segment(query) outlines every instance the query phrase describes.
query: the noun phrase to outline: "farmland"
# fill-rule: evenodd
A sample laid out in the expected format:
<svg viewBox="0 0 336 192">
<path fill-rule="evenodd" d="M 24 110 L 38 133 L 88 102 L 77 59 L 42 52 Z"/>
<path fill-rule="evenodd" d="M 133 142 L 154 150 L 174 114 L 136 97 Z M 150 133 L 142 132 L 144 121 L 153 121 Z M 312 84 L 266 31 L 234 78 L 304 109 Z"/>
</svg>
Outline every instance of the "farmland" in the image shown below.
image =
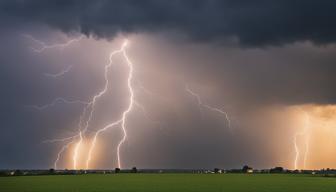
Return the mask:
<svg viewBox="0 0 336 192">
<path fill-rule="evenodd" d="M 302 192 L 318 191 L 319 192 L 331 192 L 336 190 L 336 178 L 316 176 L 300 174 L 142 174 L 98 174 L 76 175 L 57 175 L 35 176 L 26 176 L 0 177 L 0 191 L 7 192 L 16 192 L 20 191 L 33 192 L 71 192 L 75 191 L 88 192 L 103 192 L 107 191 L 126 192 L 132 191 L 143 192 L 159 191 L 168 192 L 205 191 L 209 192 L 216 191 L 245 192 L 266 192 L 270 191 L 275 192 L 291 191 Z"/>
</svg>

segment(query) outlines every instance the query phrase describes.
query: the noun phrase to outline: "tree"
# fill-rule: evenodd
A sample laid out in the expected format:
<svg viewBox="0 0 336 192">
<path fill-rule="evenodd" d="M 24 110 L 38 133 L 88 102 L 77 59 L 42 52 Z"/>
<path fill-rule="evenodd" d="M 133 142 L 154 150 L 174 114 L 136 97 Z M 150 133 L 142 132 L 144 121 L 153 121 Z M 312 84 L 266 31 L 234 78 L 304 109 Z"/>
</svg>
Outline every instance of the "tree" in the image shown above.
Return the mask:
<svg viewBox="0 0 336 192">
<path fill-rule="evenodd" d="M 52 168 L 48 170 L 50 171 L 47 173 L 51 174 L 54 174 L 55 172 L 56 171 Z"/>
<path fill-rule="evenodd" d="M 121 169 L 119 168 L 115 168 L 115 173 L 120 173 Z"/>
<path fill-rule="evenodd" d="M 270 168 L 270 173 L 280 173 L 284 172 L 284 168 L 282 167 L 276 167 L 271 169 Z"/>
<path fill-rule="evenodd" d="M 218 168 L 214 168 L 214 173 L 219 173 L 219 169 Z"/>
<path fill-rule="evenodd" d="M 23 172 L 20 170 L 15 170 L 14 173 L 15 176 L 19 176 L 23 175 Z"/>
<path fill-rule="evenodd" d="M 248 165 L 244 165 L 246 166 L 243 166 L 242 171 L 244 173 L 248 173 L 251 169 L 252 171 L 252 167 L 249 167 Z"/>
<path fill-rule="evenodd" d="M 5 171 L 0 171 L 0 177 L 3 176 L 8 176 L 8 173 Z"/>
<path fill-rule="evenodd" d="M 131 171 L 133 173 L 137 173 L 137 168 L 135 167 L 133 167 Z"/>
</svg>

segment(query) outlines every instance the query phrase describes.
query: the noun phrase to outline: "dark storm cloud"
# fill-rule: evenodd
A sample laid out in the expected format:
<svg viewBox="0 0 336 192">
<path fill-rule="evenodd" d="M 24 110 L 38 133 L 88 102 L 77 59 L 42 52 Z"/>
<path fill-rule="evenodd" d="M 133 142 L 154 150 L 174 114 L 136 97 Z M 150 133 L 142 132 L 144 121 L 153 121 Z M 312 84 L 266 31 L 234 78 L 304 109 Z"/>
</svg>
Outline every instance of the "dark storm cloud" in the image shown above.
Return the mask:
<svg viewBox="0 0 336 192">
<path fill-rule="evenodd" d="M 110 38 L 119 32 L 142 32 L 165 31 L 169 30 L 181 32 L 195 40 L 209 41 L 222 40 L 229 38 L 238 38 L 241 44 L 249 46 L 274 45 L 309 40 L 320 44 L 336 42 L 336 28 L 333 23 L 336 18 L 336 1 L 296 0 L 283 0 L 275 1 L 259 0 L 255 1 L 217 0 L 202 1 L 198 0 L 171 0 L 167 1 L 157 0 L 139 0 L 85 1 L 68 0 L 50 1 L 37 0 L 31 1 L 22 1 L 5 0 L 0 2 L 0 13 L 1 21 L 6 24 L 17 23 L 43 23 L 67 32 L 77 30 L 87 34 Z"/>
<path fill-rule="evenodd" d="M 287 119 L 268 120 L 267 116 L 258 114 L 255 109 L 275 104 L 293 105 L 310 103 L 327 104 L 336 103 L 336 93 L 333 88 L 336 81 L 335 71 L 336 49 L 334 45 L 322 46 L 336 41 L 336 30 L 333 23 L 336 18 L 335 1 L 299 1 L 291 0 L 274 1 L 180 0 L 132 0 L 90 1 L 58 0 L 52 1 L 38 0 L 30 1 L 0 0 L 0 80 L 2 106 L 0 110 L 0 168 L 48 168 L 52 165 L 55 155 L 61 144 L 43 144 L 43 139 L 69 137 L 76 128 L 82 106 L 58 105 L 46 111 L 35 111 L 24 106 L 29 105 L 41 105 L 51 102 L 57 97 L 64 97 L 71 100 L 80 99 L 85 101 L 92 97 L 103 85 L 102 67 L 106 64 L 111 45 L 119 46 L 119 38 L 109 42 L 87 39 L 64 50 L 51 50 L 42 54 L 33 53 L 28 47 L 39 45 L 21 36 L 28 33 L 48 44 L 66 42 L 65 34 L 59 32 L 79 32 L 101 38 L 113 38 L 119 33 L 130 33 L 131 44 L 129 54 L 134 62 L 136 71 L 134 86 L 141 82 L 152 94 L 136 90 L 137 101 L 144 105 L 153 119 L 162 122 L 161 126 L 146 121 L 139 109 L 135 108 L 128 125 L 129 138 L 123 152 L 123 160 L 128 167 L 135 166 L 142 168 L 188 168 L 239 167 L 245 163 L 262 168 L 278 165 L 282 161 L 291 162 L 292 145 L 291 132 Z M 118 117 L 124 96 L 122 79 L 125 73 L 117 67 L 110 74 L 113 90 L 98 106 L 90 129 L 104 126 L 107 121 Z M 201 113 L 196 100 L 183 89 L 186 83 L 210 105 L 227 107 L 241 125 L 236 127 L 234 136 L 230 135 L 223 117 L 205 110 Z M 101 168 L 115 166 L 115 143 L 119 141 L 120 130 L 116 129 L 103 136 L 109 143 L 105 145 L 109 158 L 102 158 Z M 44 73 L 56 73 L 71 65 L 75 67 L 60 79 L 47 78 Z M 174 34 L 188 37 L 191 41 L 184 42 L 171 41 Z M 237 39 L 242 47 L 224 43 L 214 47 L 214 42 L 231 42 Z M 248 122 L 261 117 L 262 122 L 255 125 Z M 278 157 L 273 158 L 276 150 Z M 307 40 L 312 42 L 298 42 Z"/>
</svg>

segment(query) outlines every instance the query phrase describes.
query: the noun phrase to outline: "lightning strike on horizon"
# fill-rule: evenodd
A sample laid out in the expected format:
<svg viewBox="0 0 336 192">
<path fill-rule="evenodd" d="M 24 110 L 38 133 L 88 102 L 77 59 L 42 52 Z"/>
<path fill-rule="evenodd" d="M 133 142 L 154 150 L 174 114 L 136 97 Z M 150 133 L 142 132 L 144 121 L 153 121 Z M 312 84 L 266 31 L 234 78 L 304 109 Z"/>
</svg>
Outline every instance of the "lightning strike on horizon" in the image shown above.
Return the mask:
<svg viewBox="0 0 336 192">
<path fill-rule="evenodd" d="M 211 111 L 213 111 L 219 113 L 225 117 L 228 127 L 232 134 L 232 132 L 233 132 L 231 124 L 231 121 L 229 116 L 227 112 L 222 109 L 214 107 L 211 106 L 203 102 L 200 95 L 191 90 L 188 85 L 185 85 L 185 90 L 192 96 L 196 98 L 198 105 L 200 109 L 201 114 L 202 112 L 202 107 L 207 109 Z"/>
<path fill-rule="evenodd" d="M 63 146 L 59 152 L 58 153 L 55 161 L 54 162 L 54 168 L 56 171 L 58 167 L 57 166 L 62 154 L 70 145 L 74 143 L 75 140 L 74 140 L 70 142 L 65 145 L 63 145 Z"/>
<path fill-rule="evenodd" d="M 77 166 L 79 151 L 83 141 L 82 131 L 80 129 L 79 134 L 79 141 L 76 143 L 73 155 L 73 168 L 76 169 L 77 169 Z"/>
<path fill-rule="evenodd" d="M 309 137 L 310 137 L 308 132 L 310 127 L 310 118 L 308 113 L 304 111 L 303 112 L 303 113 L 305 117 L 304 126 L 303 130 L 295 133 L 294 136 L 294 145 L 295 155 L 294 164 L 294 168 L 296 171 L 299 167 L 298 166 L 298 162 L 300 158 L 301 154 L 301 152 L 297 143 L 298 137 L 303 136 L 305 137 L 304 142 L 305 146 L 303 158 L 303 169 L 305 169 L 309 151 Z M 300 111 L 302 112 L 301 108 Z"/>
<path fill-rule="evenodd" d="M 305 151 L 304 156 L 304 160 L 303 164 L 305 169 L 306 168 L 306 164 L 308 157 L 309 151 L 309 147 L 310 133 L 309 135 L 310 131 L 309 133 L 310 125 L 310 118 L 308 114 L 306 112 L 305 115 L 305 123 L 306 133 L 307 135 L 305 139 Z"/>
</svg>

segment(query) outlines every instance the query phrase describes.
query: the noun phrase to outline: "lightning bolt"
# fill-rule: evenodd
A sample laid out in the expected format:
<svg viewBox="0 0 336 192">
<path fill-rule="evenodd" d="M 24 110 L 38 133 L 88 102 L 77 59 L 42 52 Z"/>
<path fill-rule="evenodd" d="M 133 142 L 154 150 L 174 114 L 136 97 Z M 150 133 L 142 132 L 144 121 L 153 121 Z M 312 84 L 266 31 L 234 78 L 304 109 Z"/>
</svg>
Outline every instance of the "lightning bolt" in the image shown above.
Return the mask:
<svg viewBox="0 0 336 192">
<path fill-rule="evenodd" d="M 309 151 L 309 138 L 310 138 L 309 134 L 310 122 L 310 118 L 309 114 L 301 109 L 299 109 L 300 112 L 304 114 L 304 126 L 303 130 L 295 133 L 294 136 L 294 142 L 293 140 L 295 153 L 294 165 L 294 169 L 297 170 L 298 168 L 298 162 L 300 158 L 301 154 L 299 147 L 297 142 L 298 138 L 303 136 L 306 138 L 304 139 L 305 147 L 303 157 L 303 169 L 305 169 Z"/>
<path fill-rule="evenodd" d="M 79 134 L 79 138 L 80 138 L 78 142 L 76 143 L 73 155 L 73 168 L 76 169 L 77 169 L 77 166 L 79 151 L 83 141 L 82 131 L 80 129 Z"/>
<path fill-rule="evenodd" d="M 69 142 L 61 148 L 61 149 L 57 154 L 56 160 L 54 162 L 54 168 L 56 171 L 58 167 L 57 166 L 59 161 L 61 157 L 61 156 L 66 149 L 68 149 L 68 147 L 74 143 L 74 139 L 73 141 Z"/>
<path fill-rule="evenodd" d="M 126 122 L 128 114 L 130 113 L 133 107 L 134 101 L 134 93 L 132 85 L 133 71 L 134 71 L 132 63 L 127 55 L 126 51 L 126 47 L 128 44 L 128 40 L 125 40 L 120 50 L 115 51 L 110 54 L 109 61 L 110 61 L 108 65 L 106 66 L 105 71 L 105 77 L 106 83 L 107 81 L 105 88 L 106 88 L 105 92 L 107 89 L 108 81 L 107 76 L 108 68 L 113 64 L 112 59 L 114 55 L 121 53 L 125 60 L 129 69 L 128 74 L 127 81 L 127 85 L 129 93 L 129 102 L 128 106 L 122 114 L 121 118 L 109 124 L 95 132 L 89 151 L 88 156 L 86 162 L 86 169 L 89 169 L 89 165 L 92 158 L 92 154 L 95 147 L 98 136 L 103 132 L 115 126 L 120 125 L 122 129 L 123 135 L 122 139 L 120 141 L 117 146 L 117 158 L 118 168 L 122 168 L 121 162 L 120 151 L 121 148 L 127 137 L 126 126 Z"/>
<path fill-rule="evenodd" d="M 211 111 L 217 112 L 218 113 L 225 117 L 227 124 L 228 127 L 231 133 L 233 132 L 233 130 L 231 124 L 231 120 L 228 113 L 222 109 L 214 107 L 211 106 L 207 104 L 202 101 L 201 96 L 192 90 L 190 89 L 188 85 L 185 85 L 185 90 L 192 96 L 196 98 L 201 114 L 202 112 L 202 108 L 205 108 Z"/>
<path fill-rule="evenodd" d="M 111 67 L 113 63 L 112 60 L 113 56 L 119 53 L 124 52 L 128 41 L 126 40 L 120 49 L 111 53 L 109 58 L 109 62 L 104 68 L 104 73 L 105 85 L 102 91 L 101 91 L 93 97 L 93 98 L 89 103 L 84 109 L 81 119 L 83 119 L 88 110 L 89 115 L 84 126 L 83 132 L 84 131 L 85 132 L 88 128 L 91 120 L 93 116 L 94 110 L 95 105 L 98 99 L 104 95 L 107 92 L 109 84 L 108 75 L 109 68 Z M 112 124 L 114 127 L 114 123 L 113 123 L 97 131 L 95 134 L 88 153 L 88 157 L 86 161 L 86 166 L 87 170 L 89 167 L 89 163 L 91 159 L 91 155 L 96 143 L 97 138 L 100 133 L 109 128 L 110 128 Z M 77 165 L 78 151 L 82 143 L 83 138 L 80 136 L 75 148 L 73 158 L 73 165 L 74 169 L 77 169 Z M 81 136 L 82 132 L 82 131 L 78 132 Z M 119 157 L 119 152 L 118 155 Z"/>
<path fill-rule="evenodd" d="M 54 74 L 48 73 L 44 73 L 44 75 L 48 77 L 57 78 L 64 75 L 69 72 L 72 68 L 72 65 L 69 65 L 67 68 L 59 72 Z"/>
</svg>

